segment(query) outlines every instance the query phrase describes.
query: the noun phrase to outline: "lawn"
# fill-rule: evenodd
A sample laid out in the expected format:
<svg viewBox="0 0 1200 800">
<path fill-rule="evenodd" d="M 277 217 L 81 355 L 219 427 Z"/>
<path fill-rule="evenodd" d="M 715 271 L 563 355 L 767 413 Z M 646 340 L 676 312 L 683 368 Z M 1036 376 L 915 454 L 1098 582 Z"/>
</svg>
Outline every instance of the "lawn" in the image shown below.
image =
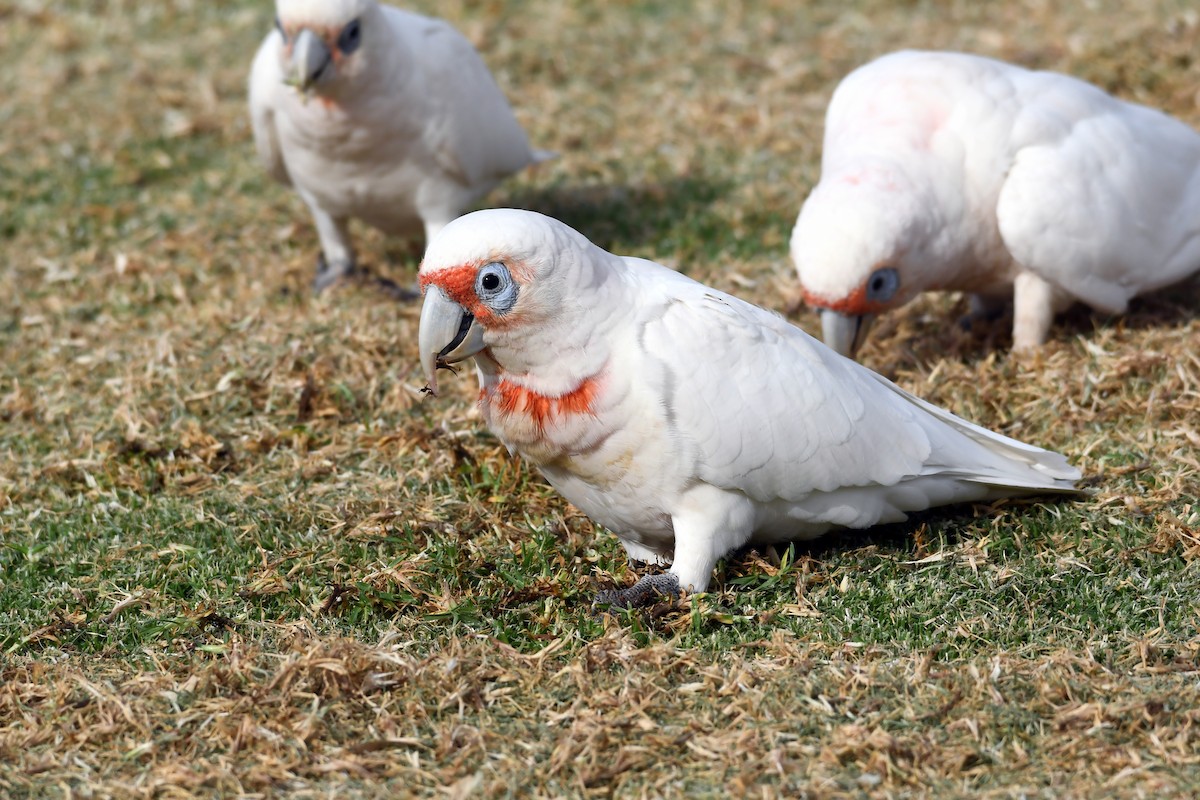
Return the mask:
<svg viewBox="0 0 1200 800">
<path fill-rule="evenodd" d="M 1138 301 L 1125 318 L 1071 311 L 1038 356 L 1010 357 L 1006 326 L 967 334 L 952 323 L 966 308 L 961 298 L 928 296 L 880 322 L 861 358 L 911 391 L 993 429 L 1066 453 L 1084 472 L 1089 495 L 1077 501 L 1004 503 L 923 514 L 905 524 L 737 556 L 721 564 L 710 592 L 639 611 L 601 614 L 590 605 L 596 591 L 635 580 L 615 539 L 565 502 L 481 427 L 472 376 L 444 377 L 442 397 L 426 398 L 415 349 L 419 305 L 395 301 L 377 279 L 413 284 L 421 246 L 357 228 L 366 277 L 313 297 L 317 238 L 300 200 L 264 175 L 254 156 L 243 95 L 250 61 L 274 14 L 268 2 L 0 2 L 0 586 L 0 794 L 11 797 L 354 796 L 542 797 L 779 796 L 1190 797 L 1200 792 L 1200 329 L 1200 280 Z M 502 184 L 486 201 L 556 215 L 612 251 L 655 259 L 728 292 L 782 312 L 798 289 L 785 246 L 798 208 L 818 175 L 823 110 L 838 79 L 869 58 L 907 45 L 967 50 L 1074 74 L 1200 127 L 1200 15 L 1186 2 L 1118 3 L 834 2 L 421 2 L 414 8 L 448 18 L 478 46 L 535 144 L 561 156 Z M 805 309 L 792 320 L 815 333 L 818 319 Z"/>
</svg>

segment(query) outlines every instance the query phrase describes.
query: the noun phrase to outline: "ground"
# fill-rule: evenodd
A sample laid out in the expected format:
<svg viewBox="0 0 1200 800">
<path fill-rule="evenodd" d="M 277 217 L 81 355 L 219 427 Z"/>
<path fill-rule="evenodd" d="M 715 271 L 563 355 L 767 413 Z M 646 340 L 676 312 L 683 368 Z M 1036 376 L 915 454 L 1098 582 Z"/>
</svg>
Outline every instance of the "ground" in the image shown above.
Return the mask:
<svg viewBox="0 0 1200 800">
<path fill-rule="evenodd" d="M 952 323 L 966 308 L 961 298 L 928 296 L 879 323 L 862 359 L 916 393 L 986 426 L 1066 453 L 1087 475 L 1083 500 L 971 506 L 788 549 L 744 552 L 720 566 L 711 592 L 638 612 L 601 615 L 589 603 L 596 591 L 635 580 L 614 538 L 573 509 L 480 427 L 471 375 L 443 378 L 444 397 L 424 398 L 415 345 L 418 306 L 398 302 L 370 278 L 311 296 L 317 240 L 301 203 L 256 164 L 244 107 L 247 67 L 273 16 L 268 2 L 0 2 L 0 582 L 0 792 L 10 797 L 343 796 L 781 796 L 1186 797 L 1200 791 L 1200 371 L 1196 283 L 1140 300 L 1124 318 L 1070 312 L 1039 357 L 1010 357 L 1005 326 L 965 334 Z M 448 18 L 477 44 L 536 145 L 561 156 L 507 182 L 486 200 L 555 214 L 613 251 L 652 258 L 771 309 L 785 310 L 797 289 L 785 247 L 796 212 L 818 174 L 822 113 L 837 79 L 870 57 L 909 45 L 968 50 L 1071 73 L 1200 126 L 1200 19 L 1190 3 L 755 2 L 421 2 L 416 8 Z M 372 277 L 412 285 L 421 246 L 359 229 L 360 254 Z M 816 316 L 801 310 L 793 321 L 816 332 Z"/>
</svg>

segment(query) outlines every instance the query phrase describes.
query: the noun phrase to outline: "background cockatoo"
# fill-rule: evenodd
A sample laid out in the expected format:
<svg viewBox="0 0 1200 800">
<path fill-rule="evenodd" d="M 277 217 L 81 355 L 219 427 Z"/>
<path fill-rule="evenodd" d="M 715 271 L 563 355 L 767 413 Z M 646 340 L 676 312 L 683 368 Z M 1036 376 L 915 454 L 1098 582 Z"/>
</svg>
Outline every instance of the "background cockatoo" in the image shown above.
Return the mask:
<svg viewBox="0 0 1200 800">
<path fill-rule="evenodd" d="M 366 0 L 276 0 L 276 28 L 265 38 L 254 60 L 249 81 L 249 105 L 257 151 L 270 175 L 295 188 L 312 212 L 322 249 L 315 286 L 318 291 L 355 268 L 347 221 L 353 216 L 389 234 L 412 235 L 424 230 L 427 239 L 505 177 L 550 155 L 532 151 L 506 100 L 472 45 L 447 23 Z"/>
<path fill-rule="evenodd" d="M 948 503 L 1071 490 L 1080 473 L 1062 456 L 989 432 L 909 395 L 882 377 L 834 352 L 778 316 L 717 291 L 650 261 L 613 256 L 555 219 L 530 212 L 504 209 L 475 212 L 453 221 L 431 241 L 419 274 L 425 294 L 419 329 L 420 359 L 436 395 L 438 367 L 474 357 L 481 382 L 480 407 L 487 424 L 506 445 L 535 465 L 555 488 L 597 522 L 614 531 L 634 560 L 671 563 L 670 571 L 605 598 L 623 604 L 642 602 L 656 591 L 705 590 L 717 560 L 744 545 L 810 538 L 837 527 L 861 528 L 905 519 L 906 513 Z"/>
<path fill-rule="evenodd" d="M 790 246 L 806 302 L 821 310 L 824 340 L 844 355 L 852 355 L 875 315 L 904 304 L 926 289 L 970 292 L 973 313 L 994 312 L 1011 295 L 1014 300 L 1013 347 L 1026 350 L 1043 344 L 1054 315 L 1077 300 L 1107 312 L 1122 312 L 1132 296 L 1177 282 L 1200 268 L 1200 133 L 1158 111 L 1116 99 L 1088 83 L 1059 74 L 1032 71 L 981 57 L 944 52 L 897 52 L 856 69 L 837 87 L 827 112 L 821 179 L 800 211 Z"/>
</svg>

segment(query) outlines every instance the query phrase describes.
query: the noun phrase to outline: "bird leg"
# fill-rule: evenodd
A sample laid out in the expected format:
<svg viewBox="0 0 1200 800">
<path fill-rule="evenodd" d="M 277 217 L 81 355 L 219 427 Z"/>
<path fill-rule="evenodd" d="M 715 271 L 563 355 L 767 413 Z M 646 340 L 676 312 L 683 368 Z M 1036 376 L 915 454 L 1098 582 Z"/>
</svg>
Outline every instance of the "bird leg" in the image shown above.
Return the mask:
<svg viewBox="0 0 1200 800">
<path fill-rule="evenodd" d="M 670 572 L 645 575 L 632 586 L 622 589 L 607 590 L 598 593 L 594 602 L 620 608 L 633 608 L 646 606 L 661 597 L 674 598 L 680 596 L 680 585 L 678 577 Z"/>
<path fill-rule="evenodd" d="M 324 252 L 318 254 L 317 265 L 317 271 L 313 281 L 313 293 L 319 293 L 344 277 L 353 274 L 355 270 L 355 264 L 353 260 L 328 262 L 326 258 Z"/>
<path fill-rule="evenodd" d="M 706 590 L 714 568 L 721 556 L 745 545 L 750 540 L 752 509 L 743 494 L 701 483 L 688 490 L 686 500 L 672 516 L 672 526 L 675 539 L 671 570 L 666 573 L 644 576 L 633 587 L 603 592 L 597 596 L 597 602 L 626 608 L 646 605 L 660 596 L 677 597 L 684 588 L 689 592 L 702 592 Z"/>
<path fill-rule="evenodd" d="M 1046 340 L 1058 304 L 1057 291 L 1054 286 L 1032 272 L 1025 271 L 1018 274 L 1014 282 L 1014 314 L 1012 338 L 1014 351 L 1029 351 L 1038 349 Z"/>
<path fill-rule="evenodd" d="M 305 197 L 313 216 L 321 246 L 317 264 L 317 273 L 313 282 L 314 292 L 318 293 L 332 285 L 342 278 L 351 275 L 355 270 L 355 259 L 349 236 L 348 219 L 336 219 L 319 207 L 313 199 Z"/>
<path fill-rule="evenodd" d="M 425 235 L 425 246 L 427 250 L 429 244 L 440 230 L 461 214 L 457 212 L 433 213 L 423 217 L 422 221 Z"/>
</svg>

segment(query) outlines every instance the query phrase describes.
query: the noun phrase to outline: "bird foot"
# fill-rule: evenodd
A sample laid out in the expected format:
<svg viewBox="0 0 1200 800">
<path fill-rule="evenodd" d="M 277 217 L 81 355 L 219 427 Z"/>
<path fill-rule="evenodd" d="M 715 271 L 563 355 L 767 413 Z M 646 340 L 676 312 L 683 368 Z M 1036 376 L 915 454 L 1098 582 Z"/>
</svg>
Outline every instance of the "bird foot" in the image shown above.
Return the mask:
<svg viewBox="0 0 1200 800">
<path fill-rule="evenodd" d="M 667 572 L 644 576 L 632 586 L 622 589 L 607 590 L 598 593 L 595 599 L 595 604 L 602 604 L 618 608 L 631 608 L 647 606 L 661 597 L 676 598 L 682 593 L 677 575 Z"/>
<path fill-rule="evenodd" d="M 976 296 L 971 296 L 968 313 L 959 318 L 958 325 L 962 331 L 969 332 L 979 329 L 985 329 L 1005 317 L 1009 310 L 1007 305 L 1004 301 Z"/>
<path fill-rule="evenodd" d="M 392 280 L 390 278 L 379 276 L 374 281 L 377 287 L 383 292 L 399 302 L 409 302 L 420 299 L 422 295 L 419 288 L 411 288 L 403 286 Z"/>
<path fill-rule="evenodd" d="M 969 312 L 958 319 L 958 328 L 965 333 L 977 332 L 986 330 L 992 326 L 995 322 L 1003 316 L 1003 313 L 994 314 L 988 313 Z"/>
<path fill-rule="evenodd" d="M 353 260 L 327 262 L 324 253 L 320 253 L 317 260 L 317 272 L 313 282 L 313 291 L 318 294 L 341 279 L 355 273 L 355 264 Z"/>
</svg>

